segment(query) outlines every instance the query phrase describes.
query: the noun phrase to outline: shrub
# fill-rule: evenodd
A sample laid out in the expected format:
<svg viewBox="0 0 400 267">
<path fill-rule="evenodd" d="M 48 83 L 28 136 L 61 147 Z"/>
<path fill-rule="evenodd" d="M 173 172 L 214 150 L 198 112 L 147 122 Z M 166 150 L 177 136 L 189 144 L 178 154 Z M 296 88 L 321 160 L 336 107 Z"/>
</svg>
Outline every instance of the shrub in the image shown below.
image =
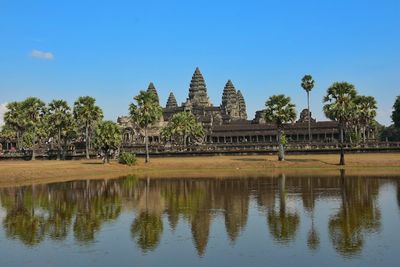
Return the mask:
<svg viewBox="0 0 400 267">
<path fill-rule="evenodd" d="M 135 165 L 137 161 L 136 155 L 133 153 L 123 152 L 119 157 L 119 163 L 131 166 L 131 165 Z"/>
</svg>

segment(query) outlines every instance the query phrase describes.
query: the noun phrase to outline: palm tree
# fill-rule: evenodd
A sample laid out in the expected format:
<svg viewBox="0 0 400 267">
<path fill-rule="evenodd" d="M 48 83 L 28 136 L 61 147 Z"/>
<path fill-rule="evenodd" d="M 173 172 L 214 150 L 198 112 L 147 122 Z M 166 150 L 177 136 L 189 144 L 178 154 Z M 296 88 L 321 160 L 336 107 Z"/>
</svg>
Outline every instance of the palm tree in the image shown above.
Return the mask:
<svg viewBox="0 0 400 267">
<path fill-rule="evenodd" d="M 357 96 L 354 101 L 357 108 L 358 116 L 361 129 L 364 143 L 366 142 L 366 129 L 373 121 L 376 116 L 377 104 L 375 98 L 371 96 Z"/>
<path fill-rule="evenodd" d="M 140 128 L 144 130 L 145 138 L 145 142 L 146 156 L 145 160 L 146 164 L 149 160 L 148 139 L 148 127 L 152 124 L 158 121 L 161 117 L 162 113 L 162 109 L 159 104 L 157 96 L 152 92 L 140 91 L 139 95 L 135 96 L 134 99 L 137 103 L 131 103 L 129 107 L 130 114 L 131 118 L 135 124 L 137 124 Z"/>
<path fill-rule="evenodd" d="M 54 131 L 54 135 L 56 135 L 58 148 L 57 159 L 61 159 L 62 143 L 62 139 L 63 131 L 72 124 L 72 115 L 71 110 L 66 101 L 62 100 L 54 100 L 48 104 L 49 108 L 48 109 L 48 122 L 50 127 Z"/>
<path fill-rule="evenodd" d="M 307 92 L 307 97 L 308 115 L 308 129 L 309 137 L 309 141 L 310 143 L 312 139 L 311 130 L 311 125 L 310 106 L 309 99 L 310 91 L 313 89 L 314 85 L 314 81 L 311 75 L 305 75 L 302 79 L 301 85 L 303 89 Z"/>
<path fill-rule="evenodd" d="M 6 126 L 14 131 L 15 131 L 17 142 L 17 149 L 19 150 L 21 147 L 21 143 L 20 143 L 23 132 L 25 125 L 22 115 L 22 111 L 23 111 L 21 107 L 22 103 L 20 102 L 11 102 L 6 105 L 7 110 L 4 115 L 4 121 Z"/>
<path fill-rule="evenodd" d="M 74 108 L 73 112 L 74 118 L 77 122 L 79 127 L 85 130 L 84 134 L 86 145 L 86 158 L 89 159 L 90 138 L 91 134 L 94 129 L 94 125 L 98 122 L 103 118 L 103 113 L 100 107 L 95 105 L 95 99 L 88 96 L 78 97 L 74 104 Z"/>
<path fill-rule="evenodd" d="M 122 137 L 121 132 L 119 126 L 115 123 L 111 121 L 101 121 L 97 126 L 95 132 L 94 142 L 94 146 L 102 151 L 104 155 L 103 163 L 109 163 L 109 156 L 118 149 L 122 141 Z"/>
<path fill-rule="evenodd" d="M 188 112 L 181 112 L 173 115 L 167 126 L 162 129 L 162 135 L 167 138 L 171 138 L 176 137 L 182 139 L 183 146 L 186 147 L 188 139 L 193 138 L 195 139 L 204 137 L 204 130 L 201 124 L 197 122 L 196 117 L 192 113 Z"/>
<path fill-rule="evenodd" d="M 356 98 L 357 92 L 355 88 L 352 84 L 345 82 L 334 82 L 327 90 L 327 94 L 323 99 L 325 104 L 323 108 L 324 113 L 329 119 L 337 121 L 339 125 L 340 135 L 340 165 L 345 165 L 344 152 L 344 132 L 346 127 L 348 123 L 352 118 L 352 110 L 354 110 L 354 99 Z"/>
<path fill-rule="evenodd" d="M 278 160 L 283 161 L 285 156 L 284 153 L 285 138 L 282 137 L 282 132 L 283 124 L 286 123 L 293 122 L 296 117 L 295 105 L 291 101 L 290 97 L 286 97 L 286 96 L 282 94 L 280 95 L 274 95 L 269 98 L 266 102 L 265 117 L 266 122 L 275 123 L 277 127 L 278 137 L 277 139 L 279 146 Z"/>
<path fill-rule="evenodd" d="M 22 102 L 21 106 L 21 110 L 23 118 L 30 132 L 31 138 L 32 158 L 30 159 L 35 160 L 35 148 L 37 141 L 37 139 L 44 130 L 43 124 L 46 112 L 45 103 L 38 98 L 34 97 L 29 97 Z"/>
</svg>

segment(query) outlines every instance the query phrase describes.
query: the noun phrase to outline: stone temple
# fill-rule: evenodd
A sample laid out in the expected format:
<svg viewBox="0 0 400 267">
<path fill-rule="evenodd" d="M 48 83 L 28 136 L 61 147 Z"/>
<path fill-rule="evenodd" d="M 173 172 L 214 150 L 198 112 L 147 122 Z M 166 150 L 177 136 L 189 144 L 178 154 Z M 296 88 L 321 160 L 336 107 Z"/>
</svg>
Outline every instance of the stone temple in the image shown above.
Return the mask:
<svg viewBox="0 0 400 267">
<path fill-rule="evenodd" d="M 264 121 L 263 110 L 257 111 L 254 119 L 250 120 L 247 118 L 246 103 L 241 91 L 236 89 L 232 81 L 228 80 L 222 92 L 221 104 L 217 106 L 213 105 L 208 97 L 205 79 L 197 67 L 191 79 L 189 87 L 188 97 L 185 102 L 179 105 L 173 93 L 170 93 L 166 104 L 163 108 L 163 115 L 159 122 L 153 125 L 149 131 L 149 140 L 150 144 L 159 145 L 164 145 L 160 133 L 161 128 L 167 124 L 174 114 L 181 112 L 191 112 L 204 127 L 206 135 L 202 142 L 206 144 L 223 144 L 225 145 L 244 144 L 276 143 L 277 135 L 277 130 L 275 125 Z M 322 121 L 318 122 L 311 117 L 312 140 L 316 142 L 323 143 L 328 143 L 337 142 L 339 136 L 337 123 L 333 121 Z M 288 140 L 292 143 L 308 143 L 308 120 L 307 111 L 305 108 L 300 114 L 300 118 L 294 123 L 284 125 L 284 130 Z M 118 123 L 123 127 L 123 142 L 125 146 L 136 145 L 140 145 L 144 143 L 144 136 L 142 132 L 131 123 L 129 117 L 118 117 Z M 158 96 L 157 91 L 153 83 L 150 83 L 147 90 L 152 92 Z"/>
</svg>

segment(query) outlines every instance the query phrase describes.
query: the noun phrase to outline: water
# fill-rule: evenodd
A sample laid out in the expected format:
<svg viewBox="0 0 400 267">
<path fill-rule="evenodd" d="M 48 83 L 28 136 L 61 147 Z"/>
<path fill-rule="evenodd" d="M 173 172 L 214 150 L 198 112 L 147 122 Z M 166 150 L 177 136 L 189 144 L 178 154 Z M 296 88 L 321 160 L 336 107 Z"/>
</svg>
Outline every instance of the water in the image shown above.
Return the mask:
<svg viewBox="0 0 400 267">
<path fill-rule="evenodd" d="M 218 266 L 400 266 L 400 177 L 347 177 L 342 174 L 335 177 L 315 177 L 285 176 L 258 178 L 194 179 L 137 179 L 132 176 L 117 180 L 79 181 L 8 188 L 0 188 L 0 266 Z"/>
</svg>

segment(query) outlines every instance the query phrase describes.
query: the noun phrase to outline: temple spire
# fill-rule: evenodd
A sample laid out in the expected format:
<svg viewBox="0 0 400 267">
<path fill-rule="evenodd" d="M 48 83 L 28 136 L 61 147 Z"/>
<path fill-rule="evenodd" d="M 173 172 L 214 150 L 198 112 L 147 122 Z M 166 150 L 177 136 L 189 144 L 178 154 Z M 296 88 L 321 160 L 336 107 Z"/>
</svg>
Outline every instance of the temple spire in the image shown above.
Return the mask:
<svg viewBox="0 0 400 267">
<path fill-rule="evenodd" d="M 170 93 L 166 104 L 166 108 L 176 108 L 178 106 L 177 103 L 176 99 L 173 93 L 171 91 Z"/>
<path fill-rule="evenodd" d="M 222 96 L 222 109 L 225 114 L 231 116 L 231 118 L 235 119 L 239 118 L 239 109 L 237 93 L 235 88 L 231 80 L 228 80 L 224 88 Z"/>
<path fill-rule="evenodd" d="M 188 100 L 195 106 L 211 106 L 210 100 L 209 99 L 207 95 L 207 90 L 204 78 L 200 71 L 198 67 L 197 67 L 192 77 L 192 79 L 190 83 L 189 92 L 189 96 Z"/>
<path fill-rule="evenodd" d="M 245 101 L 243 96 L 240 90 L 238 90 L 237 93 L 238 104 L 239 110 L 239 114 L 240 118 L 246 120 L 247 118 L 247 114 Z"/>
<path fill-rule="evenodd" d="M 156 89 L 153 83 L 154 82 L 150 82 L 149 86 L 148 87 L 147 92 L 151 92 L 156 95 L 158 103 L 159 103 L 159 97 Z"/>
</svg>

